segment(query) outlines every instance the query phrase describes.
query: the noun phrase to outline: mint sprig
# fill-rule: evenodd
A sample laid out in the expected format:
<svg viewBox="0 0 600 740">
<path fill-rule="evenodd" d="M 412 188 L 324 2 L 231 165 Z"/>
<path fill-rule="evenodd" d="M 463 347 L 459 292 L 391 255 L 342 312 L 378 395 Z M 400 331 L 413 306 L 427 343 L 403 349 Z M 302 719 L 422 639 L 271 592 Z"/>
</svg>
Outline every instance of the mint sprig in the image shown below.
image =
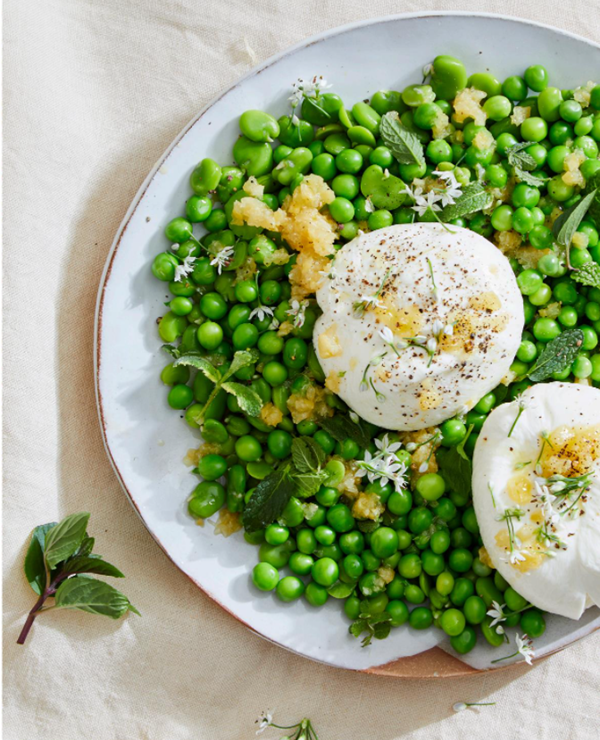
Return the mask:
<svg viewBox="0 0 600 740">
<path fill-rule="evenodd" d="M 440 217 L 443 222 L 451 221 L 455 219 L 464 217 L 480 211 L 489 206 L 493 199 L 492 195 L 479 183 L 475 182 L 466 186 L 463 190 L 461 195 L 451 204 L 445 206 L 441 213 Z"/>
<path fill-rule="evenodd" d="M 118 619 L 129 611 L 140 614 L 126 596 L 105 582 L 91 577 L 90 573 L 119 578 L 124 577 L 122 572 L 99 555 L 92 553 L 95 541 L 87 535 L 88 513 L 77 513 L 66 517 L 59 523 L 53 522 L 36 527 L 33 531 L 31 540 L 24 562 L 25 575 L 32 589 L 39 597 L 29 613 L 16 643 L 24 644 L 35 620 L 40 613 L 58 609 L 77 609 Z M 49 598 L 54 598 L 54 605 L 46 605 Z"/>
<path fill-rule="evenodd" d="M 220 390 L 235 396 L 240 406 L 244 412 L 253 417 L 258 417 L 263 405 L 262 398 L 250 387 L 234 381 L 228 382 L 230 378 L 241 369 L 258 361 L 259 357 L 259 352 L 255 349 L 236 351 L 228 368 L 224 370 L 217 366 L 206 357 L 192 352 L 178 355 L 172 366 L 186 366 L 194 368 L 203 373 L 215 385 L 203 407 L 193 420 L 201 426 L 208 409 Z M 175 356 L 170 345 L 164 345 L 165 349 Z"/>
<path fill-rule="evenodd" d="M 396 111 L 392 111 L 383 115 L 380 124 L 380 134 L 384 143 L 390 150 L 397 161 L 401 164 L 416 164 L 420 166 L 425 163 L 424 150 L 423 145 L 415 134 L 408 130 L 402 123 Z"/>
<path fill-rule="evenodd" d="M 571 279 L 584 285 L 600 289 L 600 264 L 594 262 L 590 262 L 579 268 L 571 273 Z"/>
<path fill-rule="evenodd" d="M 572 364 L 580 350 L 584 340 L 584 335 L 581 329 L 575 328 L 564 330 L 557 338 L 547 344 L 531 370 L 528 374 L 529 379 L 535 382 L 540 382 L 547 379 L 554 373 L 563 371 Z"/>
</svg>

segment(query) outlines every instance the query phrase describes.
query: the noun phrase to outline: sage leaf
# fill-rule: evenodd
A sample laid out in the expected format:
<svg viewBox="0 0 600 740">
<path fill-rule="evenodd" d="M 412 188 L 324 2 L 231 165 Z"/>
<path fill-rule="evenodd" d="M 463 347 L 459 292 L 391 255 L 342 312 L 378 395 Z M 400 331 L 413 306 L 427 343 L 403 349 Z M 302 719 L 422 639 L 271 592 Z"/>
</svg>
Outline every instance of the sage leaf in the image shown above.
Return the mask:
<svg viewBox="0 0 600 740">
<path fill-rule="evenodd" d="M 448 448 L 441 447 L 436 452 L 436 458 L 440 472 L 450 490 L 460 494 L 470 495 L 472 488 L 472 463 L 468 458 L 466 459 L 456 447 Z"/>
<path fill-rule="evenodd" d="M 353 593 L 355 589 L 355 584 L 350 584 L 339 581 L 327 589 L 329 595 L 336 599 L 345 599 Z"/>
<path fill-rule="evenodd" d="M 241 409 L 250 416 L 255 417 L 259 417 L 263 404 L 262 400 L 258 394 L 251 388 L 240 383 L 234 382 L 226 382 L 221 385 L 223 390 L 235 396 Z"/>
<path fill-rule="evenodd" d="M 243 350 L 235 352 L 230 366 L 224 377 L 225 381 L 241 369 L 247 366 L 258 362 L 259 356 L 258 350 L 253 349 L 248 350 Z"/>
<path fill-rule="evenodd" d="M 49 569 L 55 568 L 61 561 L 65 560 L 75 553 L 81 545 L 86 533 L 86 529 L 90 514 L 88 513 L 79 513 L 68 516 L 55 526 L 47 531 L 45 538 L 45 550 L 44 554 L 46 563 Z"/>
<path fill-rule="evenodd" d="M 115 619 L 119 618 L 130 610 L 139 615 L 139 611 L 132 605 L 126 596 L 107 583 L 85 576 L 75 576 L 62 582 L 56 591 L 55 600 L 55 607 L 62 608 L 79 609 L 91 613 L 105 616 Z"/>
<path fill-rule="evenodd" d="M 600 265 L 594 261 L 586 264 L 582 267 L 576 270 L 571 273 L 571 279 L 584 285 L 600 289 Z"/>
<path fill-rule="evenodd" d="M 364 450 L 369 444 L 374 434 L 364 422 L 355 423 L 345 414 L 337 414 L 332 417 L 323 418 L 319 420 L 320 426 L 332 436 L 336 441 L 343 442 L 349 438 L 356 442 Z"/>
<path fill-rule="evenodd" d="M 41 595 L 46 586 L 46 570 L 44 562 L 44 554 L 45 539 L 47 532 L 56 526 L 56 522 L 50 523 L 38 526 L 33 530 L 30 544 L 25 557 L 24 566 L 24 571 L 28 582 L 33 590 L 37 595 Z"/>
<path fill-rule="evenodd" d="M 390 111 L 381 118 L 380 127 L 380 135 L 384 143 L 390 150 L 397 161 L 401 164 L 409 165 L 414 164 L 421 166 L 425 163 L 424 150 L 423 145 L 414 133 L 410 131 L 404 126 L 400 120 L 398 112 L 394 111 Z"/>
<path fill-rule="evenodd" d="M 246 531 L 253 532 L 264 528 L 280 517 L 286 505 L 295 492 L 296 487 L 290 473 L 290 464 L 283 464 L 259 483 L 250 497 L 243 514 L 243 521 Z"/>
<path fill-rule="evenodd" d="M 493 199 L 492 196 L 480 183 L 475 182 L 466 186 L 461 194 L 455 201 L 455 202 L 444 207 L 440 215 L 441 220 L 445 222 L 460 218 L 482 210 L 490 205 Z"/>
<path fill-rule="evenodd" d="M 596 196 L 597 190 L 594 189 L 571 208 L 559 217 L 553 226 L 553 232 L 558 243 L 568 249 L 570 247 L 572 239 L 574 235 L 586 214 L 592 202 Z"/>
<path fill-rule="evenodd" d="M 182 355 L 173 363 L 174 367 L 177 367 L 182 365 L 194 368 L 201 372 L 210 380 L 215 383 L 219 382 L 221 378 L 221 375 L 218 369 L 209 361 L 207 359 L 196 354 L 187 353 Z"/>
<path fill-rule="evenodd" d="M 63 567 L 61 572 L 67 572 L 71 574 L 93 573 L 98 575 L 102 575 L 119 578 L 123 578 L 124 574 L 113 565 L 105 561 L 99 556 L 77 556 L 67 561 Z"/>
<path fill-rule="evenodd" d="M 561 372 L 572 364 L 580 350 L 584 340 L 584 335 L 581 329 L 574 328 L 565 330 L 556 338 L 548 343 L 528 374 L 529 379 L 535 382 L 539 382 L 548 379 L 554 372 Z"/>
<path fill-rule="evenodd" d="M 313 439 L 307 436 L 303 436 L 294 439 L 292 443 L 292 459 L 295 469 L 301 473 L 308 472 L 312 472 L 319 469 L 325 461 L 325 453 L 320 445 Z"/>
</svg>

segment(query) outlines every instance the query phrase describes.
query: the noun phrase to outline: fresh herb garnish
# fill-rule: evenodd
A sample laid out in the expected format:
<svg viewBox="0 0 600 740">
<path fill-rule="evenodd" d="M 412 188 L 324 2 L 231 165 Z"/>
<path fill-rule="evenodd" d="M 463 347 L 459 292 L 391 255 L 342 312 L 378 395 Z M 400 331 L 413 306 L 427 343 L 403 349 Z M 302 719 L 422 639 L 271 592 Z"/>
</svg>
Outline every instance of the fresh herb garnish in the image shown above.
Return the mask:
<svg viewBox="0 0 600 740">
<path fill-rule="evenodd" d="M 396 110 L 387 113 L 382 117 L 380 125 L 380 134 L 384 143 L 390 150 L 397 161 L 401 164 L 409 165 L 414 164 L 421 166 L 425 164 L 424 150 L 423 145 L 416 135 L 407 129 L 402 123 Z"/>
<path fill-rule="evenodd" d="M 436 453 L 436 458 L 442 476 L 451 490 L 462 493 L 470 494 L 472 489 L 472 463 L 464 451 L 464 447 L 459 448 L 457 447 L 446 448 L 440 447 Z"/>
<path fill-rule="evenodd" d="M 376 429 L 359 419 L 357 423 L 351 420 L 349 416 L 337 412 L 335 416 L 320 419 L 318 424 L 326 431 L 338 442 L 343 442 L 349 438 L 356 442 L 362 449 L 366 449 L 375 433 Z"/>
<path fill-rule="evenodd" d="M 508 163 L 514 168 L 515 176 L 521 181 L 531 186 L 540 187 L 546 182 L 548 178 L 531 174 L 538 166 L 534 157 L 524 150 L 531 145 L 531 142 L 521 142 L 508 149 L 506 153 Z"/>
<path fill-rule="evenodd" d="M 521 416 L 525 409 L 525 404 L 523 400 L 519 398 L 518 405 L 518 410 L 517 414 L 509 431 L 507 437 L 510 438 Z"/>
<path fill-rule="evenodd" d="M 311 721 L 307 718 L 302 719 L 299 723 L 287 726 L 278 725 L 273 722 L 273 715 L 271 710 L 263 712 L 256 722 L 259 726 L 256 731 L 256 735 L 260 734 L 266 729 L 270 727 L 282 730 L 290 730 L 293 732 L 288 732 L 282 740 L 318 740 L 318 737 L 312 725 Z"/>
<path fill-rule="evenodd" d="M 584 335 L 581 329 L 575 328 L 564 330 L 557 338 L 548 343 L 528 374 L 529 379 L 535 382 L 539 382 L 548 379 L 553 373 L 561 372 L 571 365 L 575 359 L 584 341 Z"/>
<path fill-rule="evenodd" d="M 573 281 L 581 283 L 583 285 L 598 288 L 600 289 L 600 264 L 594 262 L 590 262 L 579 268 L 572 271 L 571 278 Z"/>
<path fill-rule="evenodd" d="M 332 597 L 338 599 L 344 599 L 349 597 L 354 591 L 356 587 L 356 584 L 350 583 L 345 583 L 341 581 L 338 581 L 334 584 L 328 588 L 328 594 Z"/>
<path fill-rule="evenodd" d="M 567 263 L 571 270 L 570 257 L 570 249 L 572 239 L 594 200 L 598 191 L 595 189 L 590 192 L 573 206 L 562 214 L 553 224 L 552 230 L 557 243 L 566 249 Z"/>
<path fill-rule="evenodd" d="M 600 224 L 600 173 L 596 172 L 592 177 L 587 180 L 586 188 L 583 193 L 585 196 L 595 190 L 595 196 L 592 201 L 588 213 L 594 220 L 596 224 Z"/>
<path fill-rule="evenodd" d="M 445 206 L 441 212 L 440 217 L 441 221 L 446 222 L 461 218 L 482 210 L 487 207 L 492 203 L 493 197 L 480 183 L 475 182 L 466 186 L 460 196 L 456 199 L 454 203 Z"/>
<path fill-rule="evenodd" d="M 359 638 L 363 633 L 367 633 L 361 643 L 363 648 L 370 645 L 373 638 L 380 640 L 386 638 L 390 634 L 391 628 L 391 615 L 386 612 L 374 614 L 369 610 L 371 609 L 368 599 L 361 601 L 361 611 L 358 618 L 349 626 L 349 631 L 354 637 Z"/>
<path fill-rule="evenodd" d="M 259 395 L 250 387 L 237 382 L 228 382 L 231 377 L 241 369 L 258 361 L 259 355 L 256 349 L 236 351 L 229 367 L 224 373 L 205 357 L 200 356 L 195 353 L 186 353 L 179 356 L 172 365 L 176 367 L 181 365 L 193 367 L 201 372 L 211 381 L 215 384 L 206 402 L 194 420 L 197 424 L 202 425 L 206 412 L 221 389 L 235 396 L 242 410 L 252 417 L 258 417 L 262 408 L 263 403 Z"/>
<path fill-rule="evenodd" d="M 106 583 L 90 577 L 89 573 L 119 578 L 124 577 L 120 570 L 102 559 L 100 555 L 92 553 L 95 541 L 86 533 L 89 513 L 79 513 L 68 516 L 59 523 L 54 522 L 38 526 L 33 530 L 32 537 L 24 562 L 25 575 L 32 589 L 39 597 L 29 614 L 17 642 L 23 645 L 34 621 L 40 613 L 58 609 L 77 609 L 118 619 L 130 610 L 139 615 L 137 610 L 122 593 Z M 53 606 L 45 606 L 48 598 L 54 598 Z"/>
<path fill-rule="evenodd" d="M 247 503 L 243 516 L 243 523 L 247 532 L 254 532 L 264 528 L 280 517 L 285 507 L 298 488 L 291 475 L 292 467 L 291 463 L 287 462 L 280 465 L 275 471 L 259 482 Z"/>
</svg>

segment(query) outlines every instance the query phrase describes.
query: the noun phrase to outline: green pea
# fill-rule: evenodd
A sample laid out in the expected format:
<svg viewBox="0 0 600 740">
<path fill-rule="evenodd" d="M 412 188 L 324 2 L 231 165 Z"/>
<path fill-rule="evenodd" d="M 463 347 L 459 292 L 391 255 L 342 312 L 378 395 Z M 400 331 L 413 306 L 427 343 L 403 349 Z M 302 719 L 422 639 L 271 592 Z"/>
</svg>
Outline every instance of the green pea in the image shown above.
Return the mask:
<svg viewBox="0 0 600 740">
<path fill-rule="evenodd" d="M 467 77 L 464 64 L 460 60 L 448 55 L 440 55 L 435 58 L 432 65 L 431 84 L 436 97 L 446 100 L 450 100 L 454 99 L 459 91 L 466 87 L 467 83 Z"/>
<path fill-rule="evenodd" d="M 363 173 L 360 184 L 360 190 L 365 197 L 369 197 L 375 207 L 379 209 L 394 210 L 404 203 L 406 196 L 404 183 L 401 179 L 390 174 L 386 175 L 382 167 L 375 165 L 370 165 Z"/>
<path fill-rule="evenodd" d="M 416 84 L 407 86 L 402 93 L 402 101 L 408 106 L 412 108 L 417 107 L 423 103 L 434 101 L 435 95 L 431 86 L 427 85 L 418 85 Z"/>
<path fill-rule="evenodd" d="M 495 95 L 488 98 L 483 105 L 483 109 L 491 120 L 495 121 L 499 121 L 510 115 L 512 110 L 512 105 L 510 100 L 505 95 Z"/>
<path fill-rule="evenodd" d="M 252 572 L 252 582 L 260 591 L 273 591 L 279 582 L 279 571 L 267 562 L 257 563 Z"/>
<path fill-rule="evenodd" d="M 502 593 L 497 588 L 494 583 L 493 578 L 489 577 L 478 577 L 475 584 L 477 595 L 481 597 L 489 608 L 494 600 L 499 603 L 502 603 L 503 599 Z"/>
<path fill-rule="evenodd" d="M 305 174 L 310 167 L 313 159 L 312 151 L 305 147 L 297 147 L 292 151 L 290 155 L 276 166 L 274 173 L 280 185 L 289 186 L 295 178 L 300 174 Z"/>
<path fill-rule="evenodd" d="M 461 577 L 456 579 L 450 595 L 450 599 L 453 604 L 458 607 L 463 606 L 467 599 L 474 594 L 475 588 L 473 583 L 466 578 Z"/>
<path fill-rule="evenodd" d="M 182 335 L 186 328 L 187 322 L 185 317 L 178 316 L 169 310 L 161 319 L 158 325 L 158 330 L 160 337 L 164 342 L 169 343 L 173 342 Z"/>
<path fill-rule="evenodd" d="M 352 143 L 356 145 L 364 145 L 372 147 L 376 146 L 377 141 L 374 134 L 366 127 L 356 125 L 358 126 L 351 126 L 347 131 L 347 136 Z"/>
<path fill-rule="evenodd" d="M 190 514 L 195 518 L 207 519 L 222 507 L 225 502 L 225 490 L 223 486 L 217 482 L 213 481 L 204 481 L 195 488 L 188 503 L 188 509 Z"/>
<path fill-rule="evenodd" d="M 239 122 L 241 132 L 250 140 L 256 142 L 269 142 L 278 137 L 280 130 L 277 120 L 271 115 L 265 112 L 258 110 L 247 110 L 241 116 Z"/>
<path fill-rule="evenodd" d="M 471 651 L 475 647 L 477 640 L 477 636 L 475 630 L 471 627 L 467 625 L 461 634 L 450 638 L 450 644 L 455 651 L 460 654 L 465 654 Z"/>
<path fill-rule="evenodd" d="M 347 135 L 338 131 L 327 136 L 324 141 L 325 151 L 332 155 L 336 156 L 346 149 L 350 147 L 350 140 Z"/>
<path fill-rule="evenodd" d="M 205 158 L 197 165 L 190 176 L 190 186 L 196 195 L 205 196 L 216 189 L 220 182 L 222 174 L 222 170 L 218 163 L 209 158 Z"/>
<path fill-rule="evenodd" d="M 563 100 L 561 91 L 557 88 L 553 87 L 547 87 L 540 92 L 537 101 L 539 115 L 546 121 L 552 122 L 557 121 L 560 117 L 560 106 Z"/>
<path fill-rule="evenodd" d="M 433 616 L 431 610 L 426 607 L 417 606 L 410 614 L 409 619 L 409 624 L 413 629 L 424 630 L 431 626 L 433 622 Z"/>
<path fill-rule="evenodd" d="M 371 107 L 381 116 L 388 112 L 394 111 L 403 112 L 404 108 L 400 92 L 387 90 L 380 90 L 373 95 L 370 101 Z"/>
<path fill-rule="evenodd" d="M 498 647 L 504 643 L 504 635 L 502 631 L 498 633 L 496 627 L 491 627 L 491 618 L 486 616 L 480 624 L 480 627 L 483 634 L 488 643 L 494 647 Z"/>
<path fill-rule="evenodd" d="M 529 88 L 535 92 L 542 92 L 548 86 L 548 72 L 542 65 L 532 65 L 525 70 L 524 77 L 526 83 Z"/>
<path fill-rule="evenodd" d="M 286 576 L 279 581 L 276 588 L 276 593 L 279 599 L 285 602 L 290 602 L 296 600 L 302 596 L 305 590 L 305 585 L 300 579 L 295 576 Z"/>
<path fill-rule="evenodd" d="M 222 172 L 219 183 L 216 189 L 217 197 L 221 203 L 226 204 L 231 196 L 240 191 L 244 183 L 245 177 L 241 169 L 233 166 L 227 166 L 222 168 Z"/>
<path fill-rule="evenodd" d="M 445 483 L 443 478 L 436 473 L 426 473 L 418 479 L 416 486 L 417 491 L 426 501 L 434 501 L 440 498 L 445 493 Z"/>
<path fill-rule="evenodd" d="M 548 131 L 548 127 L 544 118 L 534 116 L 527 119 L 521 124 L 520 131 L 522 138 L 526 141 L 539 142 L 546 138 Z"/>
<path fill-rule="evenodd" d="M 452 637 L 456 637 L 462 633 L 466 625 L 465 615 L 460 610 L 453 608 L 443 611 L 440 621 L 441 626 L 446 634 Z"/>
<path fill-rule="evenodd" d="M 240 167 L 244 169 L 249 176 L 257 177 L 266 174 L 271 171 L 273 164 L 273 152 L 269 142 L 259 143 L 251 140 L 245 136 L 241 136 L 234 145 L 233 150 L 233 155 L 236 162 Z"/>
<path fill-rule="evenodd" d="M 522 631 L 530 637 L 535 639 L 540 637 L 544 634 L 546 627 L 545 619 L 540 609 L 532 608 L 523 613 L 520 618 L 520 627 Z"/>
<path fill-rule="evenodd" d="M 502 85 L 502 93 L 511 100 L 517 102 L 524 100 L 527 96 L 527 86 L 523 78 L 515 75 L 507 78 Z"/>
</svg>

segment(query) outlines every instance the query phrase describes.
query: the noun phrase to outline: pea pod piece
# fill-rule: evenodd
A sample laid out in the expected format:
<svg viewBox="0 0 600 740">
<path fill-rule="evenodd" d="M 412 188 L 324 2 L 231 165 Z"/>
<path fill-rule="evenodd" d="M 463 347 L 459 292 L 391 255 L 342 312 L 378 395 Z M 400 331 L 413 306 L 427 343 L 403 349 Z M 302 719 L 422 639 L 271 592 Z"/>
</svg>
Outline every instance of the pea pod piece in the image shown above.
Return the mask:
<svg viewBox="0 0 600 740">
<path fill-rule="evenodd" d="M 227 166 L 222 168 L 222 173 L 220 182 L 216 189 L 217 197 L 222 204 L 225 204 L 233 194 L 239 191 L 243 187 L 244 181 L 244 173 L 237 167 Z"/>
<path fill-rule="evenodd" d="M 485 92 L 488 98 L 493 96 L 500 95 L 502 90 L 502 86 L 499 80 L 489 73 L 474 73 L 468 78 L 467 85 L 468 87 L 472 87 Z"/>
<path fill-rule="evenodd" d="M 370 104 L 373 109 L 381 116 L 388 112 L 395 111 L 401 113 L 406 110 L 406 106 L 402 100 L 401 93 L 397 91 L 381 90 L 375 93 L 371 99 Z"/>
<path fill-rule="evenodd" d="M 271 402 L 271 393 L 272 395 L 271 386 L 262 378 L 258 378 L 252 381 L 250 385 L 251 389 L 254 390 L 265 404 Z"/>
<path fill-rule="evenodd" d="M 234 246 L 234 252 L 233 257 L 229 264 L 223 268 L 226 271 L 233 271 L 240 267 L 244 262 L 246 260 L 248 248 L 248 242 L 244 240 L 239 240 Z"/>
<path fill-rule="evenodd" d="M 262 143 L 269 142 L 278 137 L 280 130 L 279 124 L 273 116 L 263 111 L 257 110 L 247 110 L 241 116 L 239 122 L 240 129 L 243 135 L 252 141 Z"/>
<path fill-rule="evenodd" d="M 291 394 L 290 389 L 284 386 L 279 386 L 272 389 L 272 399 L 275 406 L 285 415 L 290 414 L 289 410 L 287 406 L 287 401 Z"/>
<path fill-rule="evenodd" d="M 357 124 L 350 111 L 348 111 L 345 107 L 341 107 L 338 112 L 338 117 L 341 125 L 346 129 Z"/>
<path fill-rule="evenodd" d="M 376 147 L 376 139 L 374 135 L 370 130 L 363 126 L 359 125 L 350 127 L 347 131 L 347 135 L 353 144 L 363 145 L 367 145 L 372 147 Z"/>
<path fill-rule="evenodd" d="M 346 473 L 344 464 L 339 460 L 332 459 L 325 465 L 325 471 L 328 476 L 323 485 L 334 488 L 341 483 Z"/>
<path fill-rule="evenodd" d="M 234 145 L 233 150 L 234 161 L 250 176 L 258 177 L 266 174 L 271 171 L 273 164 L 273 152 L 269 142 L 261 143 L 252 141 L 245 136 L 241 136 Z"/>
<path fill-rule="evenodd" d="M 332 133 L 325 138 L 324 142 L 325 150 L 334 156 L 340 153 L 345 149 L 350 148 L 350 141 L 345 133 L 337 132 L 336 133 Z"/>
<path fill-rule="evenodd" d="M 281 422 L 277 426 L 277 428 L 290 433 L 293 434 L 295 427 L 293 422 L 290 417 L 284 417 Z"/>
<path fill-rule="evenodd" d="M 278 119 L 280 129 L 279 140 L 285 145 L 294 148 L 301 146 L 308 146 L 314 139 L 314 133 L 313 126 L 306 121 L 301 120 L 295 125 L 289 116 L 283 116 Z"/>
<path fill-rule="evenodd" d="M 297 175 L 306 173 L 310 167 L 313 157 L 312 152 L 307 147 L 298 147 L 285 159 L 277 165 L 274 171 L 274 175 L 282 186 L 289 186 Z"/>
<path fill-rule="evenodd" d="M 185 317 L 177 316 L 169 310 L 161 319 L 158 325 L 158 329 L 159 335 L 164 342 L 171 343 L 181 336 L 187 327 L 187 321 Z"/>
<path fill-rule="evenodd" d="M 448 55 L 439 55 L 434 59 L 431 80 L 431 86 L 437 98 L 448 100 L 454 99 L 458 92 L 466 87 L 467 81 L 467 76 L 464 64 L 456 58 Z"/>
<path fill-rule="evenodd" d="M 236 464 L 230 467 L 228 471 L 226 504 L 229 511 L 233 513 L 241 511 L 243 507 L 243 501 L 246 488 L 247 478 L 245 469 L 242 465 Z"/>
<path fill-rule="evenodd" d="M 334 93 L 324 93 L 317 98 L 309 97 L 304 98 L 301 109 L 302 118 L 314 125 L 319 126 L 324 126 L 337 120 L 337 115 L 339 108 L 343 105 L 342 100 L 339 96 Z"/>
<path fill-rule="evenodd" d="M 404 182 L 399 178 L 390 174 L 385 174 L 382 168 L 378 165 L 370 165 L 365 171 L 362 176 L 360 186 L 362 194 L 366 197 L 370 197 L 371 201 L 376 208 L 392 210 L 398 208 L 406 200 L 405 186 Z"/>
<path fill-rule="evenodd" d="M 317 129 L 315 136 L 316 140 L 320 141 L 324 141 L 329 135 L 339 133 L 343 133 L 345 129 L 341 124 L 337 123 L 332 123 Z"/>
<path fill-rule="evenodd" d="M 194 397 L 199 403 L 206 403 L 214 387 L 214 383 L 207 378 L 200 372 L 195 376 L 193 385 Z"/>
<path fill-rule="evenodd" d="M 179 262 L 174 255 L 168 252 L 164 252 L 157 255 L 154 259 L 152 266 L 152 271 L 155 277 L 160 280 L 166 282 L 174 281 L 175 269 L 179 264 Z"/>
<path fill-rule="evenodd" d="M 220 182 L 222 174 L 222 170 L 218 163 L 209 158 L 205 158 L 197 165 L 190 176 L 190 185 L 193 191 L 198 195 L 206 195 L 210 192 L 215 190 Z"/>
<path fill-rule="evenodd" d="M 244 224 L 232 224 L 231 222 L 234 204 L 238 201 L 246 197 L 249 197 L 245 191 L 241 190 L 232 195 L 224 206 L 225 215 L 226 215 L 230 230 L 237 236 L 244 240 L 249 240 L 253 238 L 262 231 L 259 227 L 251 226 Z"/>
<path fill-rule="evenodd" d="M 492 621 L 490 617 L 486 617 L 480 625 L 481 630 L 484 636 L 488 643 L 494 647 L 498 647 L 504 643 L 504 635 L 496 633 L 496 628 L 490 626 L 491 621 Z"/>
</svg>

